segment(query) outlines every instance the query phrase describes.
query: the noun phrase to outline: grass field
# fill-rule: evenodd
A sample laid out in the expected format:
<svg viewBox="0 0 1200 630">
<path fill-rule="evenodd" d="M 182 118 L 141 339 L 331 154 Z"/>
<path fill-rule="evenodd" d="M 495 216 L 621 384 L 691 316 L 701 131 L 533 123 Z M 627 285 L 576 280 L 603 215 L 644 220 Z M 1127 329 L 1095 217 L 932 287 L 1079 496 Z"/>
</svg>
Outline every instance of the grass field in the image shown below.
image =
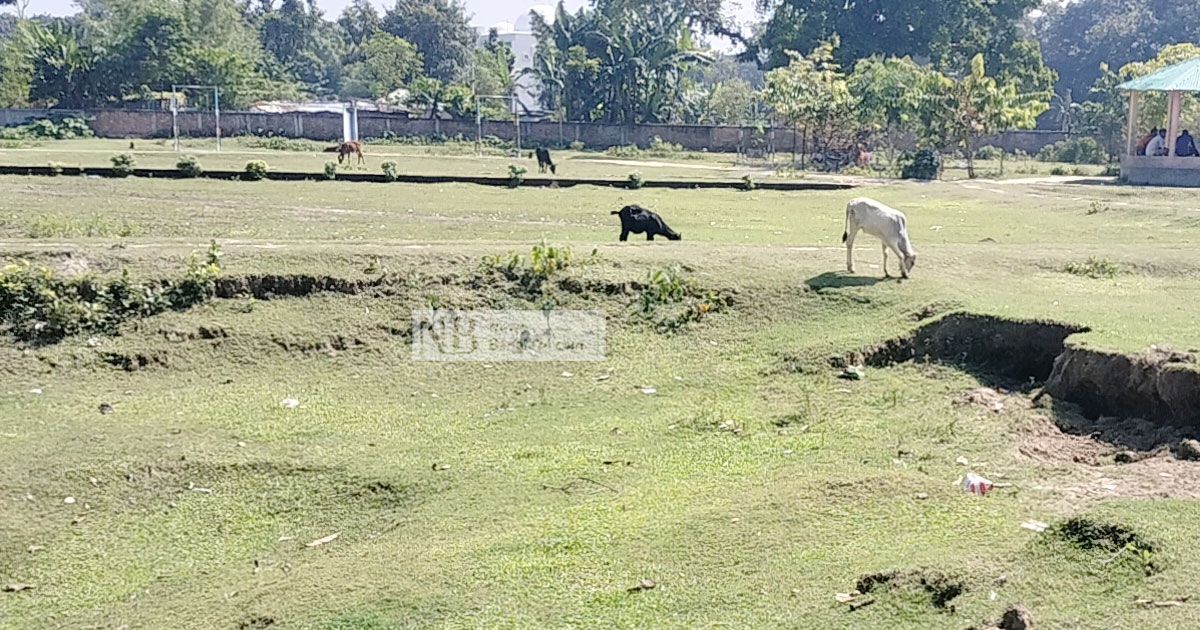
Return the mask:
<svg viewBox="0 0 1200 630">
<path fill-rule="evenodd" d="M 320 174 L 327 160 L 336 160 L 336 155 L 321 151 L 333 143 L 274 139 L 295 149 L 286 151 L 263 147 L 270 139 L 241 137 L 226 139 L 219 153 L 214 140 L 184 139 L 181 152 L 176 153 L 170 140 L 137 140 L 131 152 L 128 141 L 98 139 L 32 142 L 0 141 L 0 165 L 43 166 L 53 163 L 73 167 L 107 167 L 115 154 L 132 153 L 139 168 L 174 169 L 182 154 L 197 157 L 204 168 L 212 170 L 242 170 L 249 160 L 264 160 L 274 170 Z M 738 181 L 747 176 L 762 180 L 777 178 L 830 178 L 827 174 L 782 168 L 792 157 L 785 151 L 776 156 L 775 165 L 760 161 L 748 162 L 733 154 L 687 152 L 660 158 L 652 156 L 620 157 L 601 152 L 553 151 L 560 177 L 568 178 L 625 180 L 635 171 L 649 181 L 706 180 Z M 379 173 L 384 161 L 395 161 L 400 174 L 508 177 L 510 164 L 528 169 L 527 177 L 538 177 L 537 164 L 527 150 L 510 157 L 505 150 L 486 146 L 480 156 L 472 145 L 460 143 L 427 146 L 380 144 L 368 144 L 365 150 L 366 164 L 348 163 L 339 169 L 345 173 Z M 985 179 L 1039 178 L 1057 174 L 1078 178 L 1100 176 L 1104 168 L 1011 159 L 1004 164 L 992 159 L 977 161 L 978 174 Z M 945 179 L 954 181 L 967 179 L 966 164 L 960 160 L 946 160 Z"/>
<path fill-rule="evenodd" d="M 958 311 L 1086 325 L 1070 343 L 1134 353 L 1154 344 L 1198 350 L 1200 204 L 1194 192 L 1006 181 L 882 185 L 849 192 L 633 191 L 597 188 L 503 190 L 469 186 L 2 177 L 0 183 L 0 260 L 47 266 L 58 273 L 151 279 L 179 277 L 190 254 L 219 243 L 223 278 L 275 276 L 283 287 L 318 281 L 344 289 L 218 299 L 121 324 L 117 334 L 85 333 L 44 345 L 0 344 L 0 587 L 30 585 L 0 593 L 0 627 L 263 628 L 521 627 L 985 627 L 1018 603 L 1044 628 L 1196 626 L 1200 533 L 1200 465 L 1163 453 L 1135 463 L 1115 464 L 1116 445 L 1058 429 L 1087 423 L 1069 410 L 1044 408 L 1017 382 L 996 411 L 964 395 L 1002 382 L 984 372 L 933 362 L 867 369 L 862 381 L 841 380 L 827 359 L 899 336 L 935 314 Z M 412 308 L 600 309 L 607 318 L 607 360 L 599 363 L 433 363 L 412 361 L 408 333 Z M 904 210 L 920 257 L 910 281 L 882 280 L 877 243 L 860 239 L 857 275 L 847 275 L 840 241 L 845 201 L 855 195 L 873 196 Z M 523 254 L 542 241 L 573 250 L 572 264 L 533 290 L 480 263 L 487 257 Z M 642 305 L 648 272 L 673 268 L 720 309 L 686 322 L 686 304 Z M 661 213 L 684 241 L 616 243 L 616 208 L 635 201 Z M 955 483 L 969 469 L 998 482 L 990 496 L 971 496 Z M 1042 534 L 1021 527 L 1029 520 L 1050 525 Z"/>
</svg>

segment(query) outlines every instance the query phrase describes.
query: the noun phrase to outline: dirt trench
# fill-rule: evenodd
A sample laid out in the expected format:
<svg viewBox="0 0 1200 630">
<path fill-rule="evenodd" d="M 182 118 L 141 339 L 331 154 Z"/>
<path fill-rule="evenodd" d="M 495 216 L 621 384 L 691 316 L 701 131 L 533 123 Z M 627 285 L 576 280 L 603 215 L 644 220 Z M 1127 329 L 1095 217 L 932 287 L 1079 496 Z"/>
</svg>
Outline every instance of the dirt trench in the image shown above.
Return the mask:
<svg viewBox="0 0 1200 630">
<path fill-rule="evenodd" d="M 981 378 L 1012 387 L 1042 385 L 1042 391 L 1057 401 L 1075 404 L 1090 418 L 1135 418 L 1200 432 L 1200 366 L 1195 355 L 1154 349 L 1138 356 L 1090 349 L 1066 343 L 1070 335 L 1089 331 L 1086 327 L 1050 321 L 1020 320 L 965 313 L 952 313 L 922 325 L 909 334 L 830 360 L 834 367 L 857 365 L 884 367 L 909 361 L 939 361 L 955 365 Z"/>
</svg>

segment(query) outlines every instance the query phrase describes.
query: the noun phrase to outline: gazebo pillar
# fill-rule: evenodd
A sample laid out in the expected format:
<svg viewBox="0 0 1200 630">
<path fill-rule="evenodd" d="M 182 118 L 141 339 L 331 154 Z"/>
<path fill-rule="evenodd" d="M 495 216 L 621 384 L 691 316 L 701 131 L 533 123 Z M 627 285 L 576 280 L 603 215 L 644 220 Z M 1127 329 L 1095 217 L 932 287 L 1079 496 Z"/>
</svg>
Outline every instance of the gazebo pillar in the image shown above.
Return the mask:
<svg viewBox="0 0 1200 630">
<path fill-rule="evenodd" d="M 1127 147 L 1126 154 L 1130 156 L 1136 155 L 1137 151 L 1137 144 L 1140 138 L 1140 129 L 1138 128 L 1139 112 L 1142 94 L 1138 92 L 1128 91 L 1129 98 L 1129 102 L 1127 128 Z"/>
<path fill-rule="evenodd" d="M 1168 156 L 1175 156 L 1176 143 L 1180 130 L 1181 106 L 1183 93 L 1178 91 L 1173 91 L 1169 93 L 1168 119 Z"/>
</svg>

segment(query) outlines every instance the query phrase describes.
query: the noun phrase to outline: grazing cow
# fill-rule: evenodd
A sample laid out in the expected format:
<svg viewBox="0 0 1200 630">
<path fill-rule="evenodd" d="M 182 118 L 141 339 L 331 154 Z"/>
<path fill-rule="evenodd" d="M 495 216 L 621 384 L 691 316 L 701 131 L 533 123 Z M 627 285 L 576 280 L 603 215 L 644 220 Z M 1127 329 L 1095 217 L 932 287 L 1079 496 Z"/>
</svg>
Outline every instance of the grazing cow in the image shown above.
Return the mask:
<svg viewBox="0 0 1200 630">
<path fill-rule="evenodd" d="M 365 163 L 365 158 L 362 149 L 362 144 L 358 141 L 348 141 L 339 144 L 338 146 L 327 149 L 326 152 L 338 152 L 338 163 L 341 164 L 352 155 L 357 155 L 359 165 Z"/>
<path fill-rule="evenodd" d="M 659 215 L 638 205 L 630 205 L 611 213 L 620 217 L 621 227 L 620 241 L 627 241 L 629 233 L 640 234 L 645 232 L 648 241 L 653 241 L 656 235 L 661 235 L 672 241 L 682 240 L 681 234 L 677 233 L 670 229 Z"/>
<path fill-rule="evenodd" d="M 867 198 L 859 198 L 848 202 L 846 209 L 846 224 L 843 240 L 847 248 L 847 271 L 854 273 L 853 247 L 856 235 L 861 230 L 870 235 L 878 237 L 882 242 L 884 276 L 889 277 L 887 266 L 888 250 L 892 250 L 901 260 L 901 277 L 907 278 L 917 259 L 917 254 L 910 241 L 906 226 L 906 218 L 904 214 L 878 201 Z"/>
<path fill-rule="evenodd" d="M 539 173 L 546 173 L 547 167 L 552 174 L 556 174 L 556 164 L 552 161 L 549 150 L 545 148 L 538 148 L 535 152 L 538 163 Z"/>
</svg>

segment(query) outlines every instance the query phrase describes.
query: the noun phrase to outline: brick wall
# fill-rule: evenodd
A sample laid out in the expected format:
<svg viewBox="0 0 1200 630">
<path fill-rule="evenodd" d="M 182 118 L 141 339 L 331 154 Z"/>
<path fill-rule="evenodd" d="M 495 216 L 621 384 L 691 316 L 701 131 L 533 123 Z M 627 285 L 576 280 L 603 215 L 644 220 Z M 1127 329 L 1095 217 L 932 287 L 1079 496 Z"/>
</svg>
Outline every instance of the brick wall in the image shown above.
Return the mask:
<svg viewBox="0 0 1200 630">
<path fill-rule="evenodd" d="M 521 122 L 520 133 L 523 147 L 582 142 L 589 148 L 598 149 L 633 144 L 645 147 L 656 137 L 691 150 L 730 152 L 746 149 L 754 145 L 755 132 L 753 128 L 682 125 L 621 125 L 590 123 Z M 246 112 L 226 112 L 221 115 L 222 136 L 251 135 L 271 135 L 333 142 L 342 137 L 342 118 L 339 114 L 319 113 L 299 113 L 277 114 Z M 359 112 L 359 136 L 366 139 L 388 135 L 413 136 L 431 136 L 436 134 L 474 139 L 477 127 L 473 120 L 428 120 L 371 112 Z M 163 138 L 172 136 L 172 115 L 164 111 L 95 110 L 69 113 L 85 115 L 93 120 L 92 126 L 98 136 L 108 138 Z M 981 140 L 980 146 L 993 145 L 1009 151 L 1020 150 L 1033 155 L 1044 146 L 1066 138 L 1065 133 L 1041 131 L 1014 131 Z M 211 137 L 215 135 L 215 118 L 211 113 L 185 112 L 178 115 L 180 135 Z M 0 110 L 0 126 L 14 125 L 51 115 L 60 116 L 69 112 L 42 110 Z M 513 122 L 483 121 L 482 135 L 514 141 L 518 132 Z M 768 137 L 777 152 L 791 152 L 796 139 L 792 129 L 781 128 L 768 131 Z"/>
</svg>

